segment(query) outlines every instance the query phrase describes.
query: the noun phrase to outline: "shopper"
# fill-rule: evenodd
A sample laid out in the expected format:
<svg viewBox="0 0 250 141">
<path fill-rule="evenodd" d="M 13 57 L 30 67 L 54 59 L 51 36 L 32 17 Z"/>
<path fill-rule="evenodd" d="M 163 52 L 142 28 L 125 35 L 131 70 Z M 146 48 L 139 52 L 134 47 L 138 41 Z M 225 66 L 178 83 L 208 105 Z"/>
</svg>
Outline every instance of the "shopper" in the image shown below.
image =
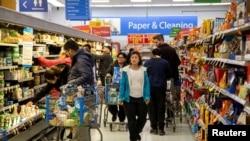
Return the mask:
<svg viewBox="0 0 250 141">
<path fill-rule="evenodd" d="M 126 63 L 127 55 L 124 53 L 120 53 L 122 52 L 118 53 L 117 58 L 115 62 L 111 64 L 107 70 L 107 72 L 106 77 L 110 77 L 109 78 L 113 77 L 114 73 L 114 67 L 119 67 L 120 69 L 126 66 L 127 65 Z M 112 121 L 115 122 L 117 118 L 117 114 L 119 119 L 120 122 L 124 122 L 125 118 L 125 116 L 124 109 L 122 105 L 116 106 L 118 105 L 109 105 L 108 108 L 110 112 L 112 115 Z"/>
<path fill-rule="evenodd" d="M 147 72 L 145 67 L 142 66 L 142 60 L 139 52 L 135 51 L 131 53 L 130 62 L 130 64 L 122 69 L 122 77 L 120 82 L 119 95 L 119 105 L 124 105 L 124 109 L 127 117 L 128 122 L 128 126 L 130 137 L 130 141 L 136 141 L 141 140 L 140 133 L 142 130 L 146 122 L 147 110 L 147 105 L 149 104 L 150 96 L 150 86 Z"/>
<path fill-rule="evenodd" d="M 93 72 L 94 78 L 94 82 L 97 82 L 97 74 L 96 71 L 97 73 L 96 66 L 96 61 L 93 56 L 94 61 Z M 90 53 L 91 53 L 91 45 L 90 44 L 87 44 L 83 45 L 84 52 L 85 51 L 86 51 Z"/>
<path fill-rule="evenodd" d="M 134 48 L 130 48 L 128 53 L 126 63 L 129 64 L 130 64 L 130 58 L 131 54 L 134 50 Z"/>
<path fill-rule="evenodd" d="M 66 53 L 72 60 L 72 64 L 70 72 L 68 78 L 68 84 L 74 84 L 80 86 L 85 85 L 83 84 L 93 85 L 94 83 L 93 72 L 94 60 L 92 56 L 89 52 L 85 51 L 81 48 L 79 48 L 79 46 L 73 39 L 69 39 L 64 45 L 64 49 Z"/>
<path fill-rule="evenodd" d="M 149 105 L 149 115 L 151 127 L 151 131 L 149 131 L 153 134 L 165 135 L 164 127 L 165 113 L 165 106 L 166 90 L 166 86 L 167 86 L 166 82 L 171 76 L 171 69 L 169 64 L 167 60 L 161 59 L 161 52 L 159 48 L 157 48 L 152 50 L 152 57 L 150 60 L 146 61 L 144 65 L 147 69 L 148 74 L 150 83 L 150 97 L 151 97 Z"/>
<path fill-rule="evenodd" d="M 64 45 L 64 49 L 66 53 L 72 60 L 72 64 L 70 72 L 68 77 L 68 81 L 67 84 L 74 84 L 79 86 L 88 85 L 94 85 L 94 72 L 93 74 L 94 61 L 93 57 L 89 52 L 85 51 L 81 48 L 79 48 L 79 45 L 73 39 L 69 39 Z M 73 128 L 73 130 L 72 141 L 76 141 L 78 140 L 78 136 L 80 133 L 81 132 L 77 129 L 79 128 Z"/>
<path fill-rule="evenodd" d="M 112 49 L 111 46 L 107 45 L 104 45 L 103 48 L 103 54 L 101 55 L 93 54 L 93 55 L 97 61 L 98 60 L 99 60 L 99 64 L 98 73 L 101 80 L 102 86 L 105 86 L 105 80 L 106 72 L 109 66 L 109 65 L 113 63 L 113 60 L 111 54 Z"/>
<path fill-rule="evenodd" d="M 69 65 L 70 66 L 71 66 L 71 62 L 72 62 L 70 57 L 67 56 L 65 51 L 62 49 L 61 50 L 59 54 L 59 59 L 47 59 L 44 57 L 39 54 L 41 53 L 37 53 L 38 60 L 41 65 L 41 66 L 48 67 L 53 66 L 58 64 L 62 64 L 64 63 Z"/>
<path fill-rule="evenodd" d="M 167 60 L 169 63 L 172 70 L 172 75 L 174 86 L 175 87 L 171 88 L 172 95 L 176 101 L 179 101 L 180 99 L 180 83 L 179 72 L 178 68 L 180 64 L 180 60 L 177 54 L 175 49 L 168 44 L 166 43 L 164 43 L 164 36 L 162 34 L 158 34 L 153 37 L 153 40 L 155 44 L 161 51 L 161 58 Z M 169 110 L 167 111 L 168 115 L 168 119 L 170 122 L 172 117 L 173 119 L 173 113 Z"/>
<path fill-rule="evenodd" d="M 47 85 L 38 93 L 26 104 L 26 106 L 30 106 L 36 103 L 48 94 L 54 88 L 58 91 L 60 91 L 60 87 L 66 84 L 67 84 L 68 74 L 69 74 L 70 66 L 66 64 L 56 64 L 58 65 L 50 66 L 52 67 L 46 69 L 45 76 L 46 82 L 47 80 Z M 64 135 L 65 129 L 63 129 L 60 137 L 62 140 Z M 72 134 L 71 131 L 67 137 L 70 138 L 72 137 Z"/>
</svg>

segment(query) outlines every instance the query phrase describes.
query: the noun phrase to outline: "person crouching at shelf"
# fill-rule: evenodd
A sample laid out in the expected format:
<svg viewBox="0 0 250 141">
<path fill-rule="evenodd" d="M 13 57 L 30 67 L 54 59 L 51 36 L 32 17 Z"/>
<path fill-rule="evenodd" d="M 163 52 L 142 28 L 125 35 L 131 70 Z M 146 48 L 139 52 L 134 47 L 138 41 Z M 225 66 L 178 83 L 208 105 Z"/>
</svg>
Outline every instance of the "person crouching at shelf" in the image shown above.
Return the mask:
<svg viewBox="0 0 250 141">
<path fill-rule="evenodd" d="M 126 62 L 126 54 L 124 53 L 118 53 L 117 58 L 115 62 L 111 64 L 107 70 L 106 78 L 107 77 L 112 77 L 116 76 L 114 74 L 114 67 L 117 67 L 122 68 L 126 66 L 127 65 Z M 124 110 L 122 105 L 116 106 L 118 105 L 109 105 L 108 108 L 109 111 L 112 115 L 112 122 L 115 122 L 117 118 L 117 114 L 119 118 L 120 123 L 121 122 L 124 122 L 125 119 L 125 115 Z M 121 72 L 116 72 L 119 73 Z M 117 81 L 119 81 L 118 79 Z"/>
<path fill-rule="evenodd" d="M 60 91 L 60 87 L 66 84 L 67 84 L 68 74 L 69 74 L 70 66 L 66 64 L 59 64 L 52 66 L 46 69 L 45 76 L 45 80 L 47 81 L 47 85 L 37 94 L 35 95 L 33 99 L 26 104 L 26 106 L 31 106 L 35 103 L 36 103 L 48 94 L 54 88 L 58 91 Z M 62 134 L 61 139 L 63 138 L 64 132 L 66 130 L 63 130 L 61 136 Z M 68 136 L 70 138 L 71 135 L 72 137 L 72 133 L 71 132 Z"/>
</svg>

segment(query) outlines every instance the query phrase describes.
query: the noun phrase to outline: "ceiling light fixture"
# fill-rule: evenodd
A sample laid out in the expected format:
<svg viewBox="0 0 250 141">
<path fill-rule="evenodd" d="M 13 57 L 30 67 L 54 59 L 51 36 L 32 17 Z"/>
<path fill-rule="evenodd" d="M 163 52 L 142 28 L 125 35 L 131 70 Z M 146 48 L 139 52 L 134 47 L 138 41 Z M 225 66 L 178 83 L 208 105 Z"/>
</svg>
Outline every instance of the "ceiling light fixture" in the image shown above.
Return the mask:
<svg viewBox="0 0 250 141">
<path fill-rule="evenodd" d="M 129 0 L 132 2 L 151 2 L 151 0 Z"/>
<path fill-rule="evenodd" d="M 93 7 L 105 8 L 106 7 L 176 7 L 191 6 L 214 6 L 218 5 L 216 6 L 222 5 L 220 6 L 224 5 L 227 6 L 225 5 L 230 5 L 230 3 L 201 3 L 203 4 L 197 3 L 192 3 L 186 4 L 188 3 L 184 3 L 182 4 L 140 4 L 124 5 L 90 5 Z"/>
<path fill-rule="evenodd" d="M 57 0 L 48 0 L 47 2 L 56 7 L 65 7 L 65 5 Z"/>
</svg>

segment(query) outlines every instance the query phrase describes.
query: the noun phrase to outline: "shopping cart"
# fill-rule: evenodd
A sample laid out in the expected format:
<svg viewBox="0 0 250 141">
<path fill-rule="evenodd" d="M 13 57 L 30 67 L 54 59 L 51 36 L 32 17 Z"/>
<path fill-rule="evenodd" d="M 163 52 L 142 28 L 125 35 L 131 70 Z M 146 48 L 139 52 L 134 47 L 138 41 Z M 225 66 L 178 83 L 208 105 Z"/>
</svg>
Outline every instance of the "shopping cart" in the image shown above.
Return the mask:
<svg viewBox="0 0 250 141">
<path fill-rule="evenodd" d="M 111 80 L 113 79 L 111 78 L 106 77 L 105 80 L 105 101 L 106 105 L 104 109 L 104 113 L 103 124 L 105 128 L 107 123 L 108 125 L 109 123 L 110 131 L 114 130 L 113 129 L 113 125 L 124 125 L 125 127 L 126 132 L 128 130 L 128 126 L 126 122 L 122 122 L 108 121 L 109 109 L 108 111 L 109 107 L 109 106 L 113 105 L 118 106 L 118 102 L 119 88 L 119 84 L 112 84 Z"/>
<path fill-rule="evenodd" d="M 66 128 L 73 128 L 73 141 L 91 141 L 90 129 L 97 129 L 100 134 L 101 141 L 103 140 L 102 134 L 99 128 L 100 126 L 98 123 L 98 117 L 101 118 L 101 110 L 102 106 L 98 107 L 98 94 L 96 90 L 96 87 L 92 86 L 83 86 L 84 90 L 80 90 L 76 87 L 66 88 L 62 88 L 60 97 L 56 97 L 48 96 L 46 98 L 46 123 L 51 125 L 57 127 L 56 137 L 56 141 L 59 141 L 61 136 L 62 131 Z M 99 109 L 99 113 L 97 113 L 97 109 Z M 82 91 L 84 93 L 82 96 Z"/>
<path fill-rule="evenodd" d="M 169 123 L 172 124 L 173 132 L 177 131 L 176 130 L 176 117 L 179 117 L 180 119 L 180 124 L 182 121 L 182 110 L 180 102 L 180 90 L 179 92 L 180 87 L 178 86 L 174 86 L 174 84 L 173 80 L 168 80 L 167 83 L 166 100 L 165 104 L 166 106 L 166 120 L 165 125 L 166 123 L 166 128 L 169 127 Z M 169 116 L 171 117 L 168 117 Z"/>
<path fill-rule="evenodd" d="M 7 141 L 7 131 L 5 130 L 0 129 L 0 141 Z"/>
</svg>

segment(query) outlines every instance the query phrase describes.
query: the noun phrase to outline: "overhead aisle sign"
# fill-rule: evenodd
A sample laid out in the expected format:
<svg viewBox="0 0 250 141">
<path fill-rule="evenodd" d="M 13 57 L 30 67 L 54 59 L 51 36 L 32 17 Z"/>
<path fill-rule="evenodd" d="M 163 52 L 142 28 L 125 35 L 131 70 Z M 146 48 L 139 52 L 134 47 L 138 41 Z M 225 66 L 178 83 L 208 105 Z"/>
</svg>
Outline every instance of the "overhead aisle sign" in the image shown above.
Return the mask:
<svg viewBox="0 0 250 141">
<path fill-rule="evenodd" d="M 22 12 L 48 12 L 48 5 L 47 0 L 19 0 L 19 11 Z"/>
<path fill-rule="evenodd" d="M 65 10 L 66 14 L 66 20 L 70 20 L 75 21 L 90 20 L 91 18 L 90 1 L 91 0 L 65 0 L 66 8 Z"/>
</svg>

